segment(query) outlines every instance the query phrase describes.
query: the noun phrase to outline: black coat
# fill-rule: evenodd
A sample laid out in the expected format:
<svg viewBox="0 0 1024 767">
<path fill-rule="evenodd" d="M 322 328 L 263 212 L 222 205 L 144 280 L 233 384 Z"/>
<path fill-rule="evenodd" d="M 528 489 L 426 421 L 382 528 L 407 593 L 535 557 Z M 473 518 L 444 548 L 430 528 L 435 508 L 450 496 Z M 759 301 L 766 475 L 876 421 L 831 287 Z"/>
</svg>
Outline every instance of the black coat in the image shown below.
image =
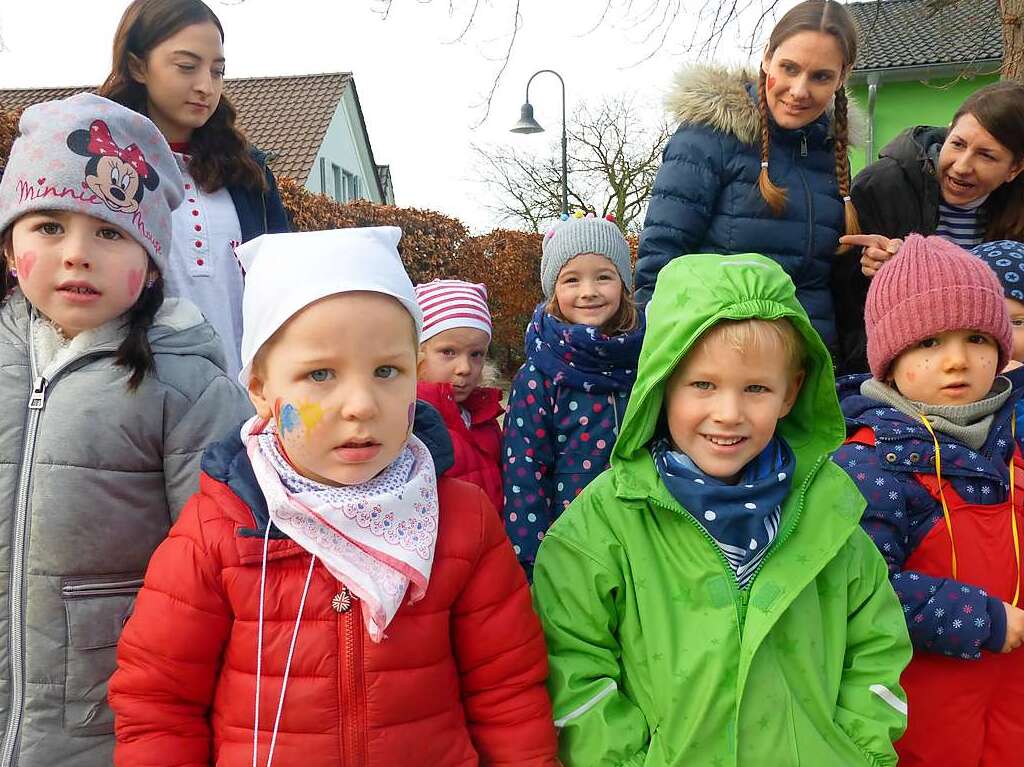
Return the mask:
<svg viewBox="0 0 1024 767">
<path fill-rule="evenodd" d="M 881 150 L 879 159 L 862 170 L 853 181 L 850 195 L 857 210 L 862 233 L 902 238 L 913 231 L 927 236 L 934 234 L 938 225 L 941 194 L 936 174 L 938 155 L 948 129 L 926 126 L 918 126 L 904 131 Z M 866 337 L 864 326 L 864 306 L 870 280 L 860 271 L 861 250 L 856 248 L 838 257 L 833 269 L 833 289 L 839 345 L 837 375 L 867 372 Z"/>
</svg>

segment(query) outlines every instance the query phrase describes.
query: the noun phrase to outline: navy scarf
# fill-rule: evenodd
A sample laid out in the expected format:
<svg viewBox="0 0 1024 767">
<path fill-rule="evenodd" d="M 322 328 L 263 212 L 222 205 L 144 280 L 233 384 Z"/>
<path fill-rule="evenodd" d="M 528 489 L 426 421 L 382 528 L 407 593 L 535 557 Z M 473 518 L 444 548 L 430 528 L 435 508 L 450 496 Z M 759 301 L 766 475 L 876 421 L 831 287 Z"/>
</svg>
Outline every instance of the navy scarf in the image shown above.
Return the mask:
<svg viewBox="0 0 1024 767">
<path fill-rule="evenodd" d="M 659 475 L 671 494 L 696 520 L 718 545 L 734 573 L 741 588 L 747 586 L 777 535 L 781 517 L 781 506 L 790 489 L 796 464 L 795 456 L 785 441 L 776 436 L 761 453 L 747 464 L 737 484 L 729 484 L 709 476 L 700 470 L 687 455 L 672 450 L 667 440 L 659 440 L 651 449 Z"/>
<path fill-rule="evenodd" d="M 638 318 L 638 327 L 631 331 L 607 337 L 596 328 L 587 325 L 566 323 L 546 312 L 544 303 L 537 307 L 527 329 L 525 349 L 527 358 L 546 376 L 551 378 L 555 384 L 590 393 L 601 394 L 628 392 L 635 382 L 638 359 L 644 335 L 645 321 L 641 313 Z"/>
</svg>

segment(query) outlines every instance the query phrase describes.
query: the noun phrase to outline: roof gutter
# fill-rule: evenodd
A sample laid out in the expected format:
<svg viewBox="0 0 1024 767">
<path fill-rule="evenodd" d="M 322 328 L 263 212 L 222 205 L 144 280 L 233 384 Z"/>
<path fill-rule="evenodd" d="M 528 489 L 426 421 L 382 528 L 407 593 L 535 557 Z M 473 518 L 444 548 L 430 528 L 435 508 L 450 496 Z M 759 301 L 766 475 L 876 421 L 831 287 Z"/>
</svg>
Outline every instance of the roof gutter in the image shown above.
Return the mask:
<svg viewBox="0 0 1024 767">
<path fill-rule="evenodd" d="M 973 76 L 998 73 L 1002 64 L 1002 57 L 997 58 L 980 59 L 967 62 L 953 62 L 903 66 L 855 69 L 850 75 L 850 83 L 854 85 L 869 83 L 872 76 L 878 76 L 878 83 L 921 80 L 927 80 L 939 77 L 956 76 Z"/>
</svg>

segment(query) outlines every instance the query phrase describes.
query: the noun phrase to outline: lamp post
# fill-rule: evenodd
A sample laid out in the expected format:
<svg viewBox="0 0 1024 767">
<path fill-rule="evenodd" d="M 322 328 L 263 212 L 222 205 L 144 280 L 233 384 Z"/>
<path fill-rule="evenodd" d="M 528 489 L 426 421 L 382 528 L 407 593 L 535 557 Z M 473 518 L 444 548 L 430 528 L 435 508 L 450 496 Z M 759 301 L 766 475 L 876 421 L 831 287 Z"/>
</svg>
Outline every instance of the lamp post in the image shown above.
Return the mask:
<svg viewBox="0 0 1024 767">
<path fill-rule="evenodd" d="M 562 166 L 562 213 L 568 214 L 567 144 L 566 119 L 566 102 L 565 83 L 560 74 L 553 70 L 545 69 L 536 72 L 529 78 L 526 88 L 526 102 L 522 105 L 520 119 L 510 130 L 515 133 L 528 134 L 543 132 L 544 128 L 534 119 L 533 108 L 529 101 L 529 91 L 530 85 L 536 76 L 543 73 L 549 73 L 555 75 L 561 83 L 562 95 L 562 132 L 561 136 Z"/>
</svg>

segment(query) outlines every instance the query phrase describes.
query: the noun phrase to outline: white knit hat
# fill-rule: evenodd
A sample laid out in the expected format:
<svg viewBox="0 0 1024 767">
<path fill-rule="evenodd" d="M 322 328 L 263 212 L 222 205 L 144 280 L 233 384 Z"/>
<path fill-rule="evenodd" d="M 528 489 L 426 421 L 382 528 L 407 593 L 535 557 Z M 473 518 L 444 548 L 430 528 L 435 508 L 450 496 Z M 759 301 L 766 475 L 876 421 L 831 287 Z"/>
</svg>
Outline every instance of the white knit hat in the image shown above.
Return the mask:
<svg viewBox="0 0 1024 767">
<path fill-rule="evenodd" d="M 238 247 L 236 253 L 246 272 L 242 311 L 243 319 L 240 383 L 248 388 L 253 360 L 262 345 L 297 312 L 318 300 L 335 294 L 358 291 L 376 292 L 394 297 L 408 310 L 415 322 L 417 339 L 422 335 L 423 320 L 412 283 L 403 266 L 397 248 L 403 232 L 397 227 L 367 227 L 305 232 L 262 235 Z"/>
<path fill-rule="evenodd" d="M 471 328 L 481 330 L 491 337 L 492 333 L 492 323 L 487 301 L 487 291 L 485 285 L 450 279 L 436 279 L 428 283 L 416 285 L 415 290 L 417 299 L 424 316 L 424 324 L 421 339 L 422 343 L 444 331 L 456 328 Z"/>
</svg>

